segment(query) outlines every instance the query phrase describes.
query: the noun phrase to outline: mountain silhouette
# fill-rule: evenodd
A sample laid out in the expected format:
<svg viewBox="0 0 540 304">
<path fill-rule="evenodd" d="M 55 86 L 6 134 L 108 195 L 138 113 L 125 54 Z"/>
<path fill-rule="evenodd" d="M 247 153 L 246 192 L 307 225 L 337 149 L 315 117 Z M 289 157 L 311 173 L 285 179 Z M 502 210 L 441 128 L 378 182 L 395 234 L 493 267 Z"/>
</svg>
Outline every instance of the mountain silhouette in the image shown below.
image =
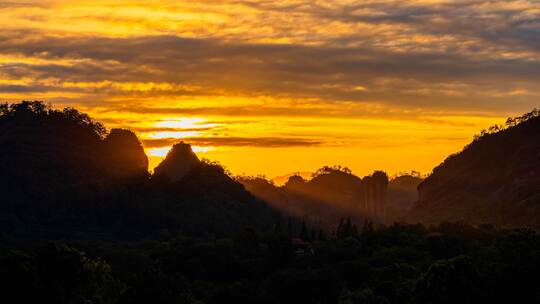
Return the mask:
<svg viewBox="0 0 540 304">
<path fill-rule="evenodd" d="M 389 219 L 391 207 L 407 209 L 414 197 L 411 190 L 422 180 L 419 176 L 405 175 L 388 180 L 386 173 L 379 171 L 361 178 L 342 167 L 323 167 L 308 180 L 300 176 L 290 176 L 284 186 L 277 187 L 263 178 L 242 178 L 242 183 L 261 200 L 254 197 L 218 163 L 198 159 L 187 142 L 173 147 L 154 175 L 147 173 L 147 158 L 137 137 L 129 130 L 114 129 L 109 132 L 100 124 L 74 109 L 53 110 L 36 101 L 0 106 L 0 285 L 5 287 L 0 294 L 0 303 L 485 303 L 537 303 L 540 298 L 537 281 L 540 270 L 540 235 L 533 229 L 500 229 L 491 225 L 472 226 L 461 222 L 425 226 L 394 223 L 378 225 Z M 517 224 L 506 218 L 514 216 L 522 223 L 533 225 L 537 217 L 540 169 L 539 140 L 540 122 L 537 114 L 501 131 L 485 133 L 461 153 L 450 157 L 420 184 L 420 202 L 410 214 L 426 221 L 468 217 L 472 219 L 501 220 L 487 215 L 501 214 L 505 224 Z M 284 218 L 275 208 L 291 216 Z"/>
<path fill-rule="evenodd" d="M 200 161 L 196 154 L 193 152 L 190 145 L 183 142 L 179 142 L 181 143 L 174 144 L 170 151 L 167 153 L 166 157 L 154 170 L 154 175 L 162 175 L 168 178 L 173 181 L 177 181 L 182 179 L 191 169 L 200 164 Z"/>
<path fill-rule="evenodd" d="M 357 222 L 369 221 L 390 223 L 394 221 L 401 221 L 418 199 L 417 187 L 424 179 L 417 173 L 404 173 L 389 180 L 384 172 L 376 171 L 372 175 L 361 178 L 353 174 L 345 168 L 323 167 L 307 181 L 303 176 L 291 174 L 286 182 L 281 186 L 274 185 L 274 180 L 270 181 L 262 177 L 244 177 L 238 180 L 254 195 L 284 213 L 298 217 L 307 218 L 328 228 L 333 229 L 340 220 L 348 217 Z M 375 197 L 378 192 L 382 197 Z M 374 202 L 379 199 L 379 204 Z"/>
<path fill-rule="evenodd" d="M 387 222 L 402 221 L 409 211 L 418 200 L 418 185 L 424 180 L 418 173 L 414 171 L 410 173 L 403 173 L 390 179 L 388 186 L 388 193 L 386 209 L 387 209 Z"/>
<path fill-rule="evenodd" d="M 287 214 L 298 217 L 306 218 L 327 228 L 333 229 L 341 219 L 348 217 L 357 222 L 368 220 L 378 222 L 383 222 L 386 215 L 386 198 L 388 186 L 388 178 L 384 172 L 376 171 L 372 175 L 361 178 L 351 173 L 349 169 L 341 167 L 326 167 L 318 170 L 309 181 L 298 175 L 292 175 L 283 186 L 277 187 L 263 178 L 240 178 L 246 189 L 275 208 Z"/>
<path fill-rule="evenodd" d="M 60 238 L 135 238 L 157 233 L 180 231 L 194 235 L 209 234 L 222 235 L 248 227 L 260 229 L 271 228 L 279 214 L 246 191 L 242 185 L 231 178 L 219 164 L 200 161 L 187 143 L 176 144 L 156 170 L 156 174 L 152 176 L 148 173 L 148 159 L 137 136 L 129 130 L 113 129 L 109 132 L 98 122 L 72 108 L 54 110 L 39 102 L 26 102 L 0 105 L 0 218 L 0 234 L 33 237 Z"/>
<path fill-rule="evenodd" d="M 474 224 L 491 223 L 506 226 L 525 226 L 540 227 L 540 114 L 537 109 L 530 113 L 507 121 L 506 127 L 496 126 L 484 131 L 459 153 L 452 155 L 434 169 L 432 174 L 419 185 L 419 202 L 408 216 L 408 220 L 430 223 L 445 221 L 466 221 Z"/>
<path fill-rule="evenodd" d="M 504 226 L 540 226 L 540 112 L 535 111 L 508 121 L 506 127 L 493 127 L 485 131 L 461 152 L 449 157 L 426 179 L 413 175 L 405 175 L 389 180 L 385 172 L 379 171 L 361 178 L 344 167 L 322 167 L 308 180 L 293 174 L 283 186 L 278 187 L 263 178 L 233 178 L 217 163 L 199 159 L 188 143 L 181 142 L 174 145 L 152 176 L 148 172 L 148 159 L 138 138 L 132 131 L 123 129 L 106 130 L 103 125 L 73 108 L 54 110 L 39 102 L 25 102 L 0 105 L 0 227 L 3 234 L 11 235 L 71 237 L 75 238 L 116 237 L 141 237 L 148 234 L 183 232 L 195 235 L 202 234 L 223 235 L 246 228 L 272 229 L 282 214 L 305 219 L 316 225 L 332 228 L 343 218 L 349 217 L 356 222 L 367 221 L 383 223 L 401 219 L 406 214 L 405 220 L 414 222 L 437 223 L 441 221 L 465 221 L 473 224 L 492 223 Z M 413 190 L 418 184 L 418 196 Z"/>
<path fill-rule="evenodd" d="M 274 184 L 278 186 L 282 186 L 293 176 L 300 176 L 305 179 L 308 180 L 312 178 L 313 172 L 309 172 L 303 171 L 305 172 L 296 172 L 283 175 L 272 178 L 270 181 Z"/>
<path fill-rule="evenodd" d="M 200 161 L 189 144 L 182 142 L 174 145 L 165 158 L 157 167 L 150 181 L 151 190 L 147 199 L 156 205 L 161 206 L 166 213 L 162 214 L 162 221 L 191 234 L 197 234 L 202 231 L 206 234 L 226 235 L 246 227 L 261 229 L 271 228 L 280 215 L 266 204 L 256 198 L 247 191 L 241 183 L 230 177 L 218 163 L 204 160 Z"/>
<path fill-rule="evenodd" d="M 132 131 L 124 129 L 112 129 L 103 141 L 104 148 L 106 155 L 106 166 L 111 176 L 119 178 L 143 177 L 148 175 L 148 159 L 140 142 L 137 137 Z"/>
</svg>

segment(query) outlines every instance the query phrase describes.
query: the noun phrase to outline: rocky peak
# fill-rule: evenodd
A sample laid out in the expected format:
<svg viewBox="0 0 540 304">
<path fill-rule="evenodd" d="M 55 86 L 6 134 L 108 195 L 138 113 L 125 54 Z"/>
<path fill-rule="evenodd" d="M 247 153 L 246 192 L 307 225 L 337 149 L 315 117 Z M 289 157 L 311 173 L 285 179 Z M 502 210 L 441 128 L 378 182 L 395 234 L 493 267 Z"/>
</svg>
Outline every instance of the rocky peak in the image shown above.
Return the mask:
<svg viewBox="0 0 540 304">
<path fill-rule="evenodd" d="M 120 178 L 133 177 L 137 177 L 146 175 L 148 171 L 148 159 L 140 142 L 137 137 L 132 131 L 124 129 L 112 129 L 103 142 L 106 153 L 107 163 L 106 165 L 109 169 L 111 176 Z"/>
<path fill-rule="evenodd" d="M 285 184 L 285 188 L 296 189 L 296 188 L 300 188 L 306 184 L 306 180 L 302 177 L 299 175 L 291 175 L 288 180 Z"/>
<path fill-rule="evenodd" d="M 166 158 L 154 169 L 154 174 L 157 176 L 161 175 L 166 176 L 172 181 L 177 181 L 183 178 L 192 168 L 201 163 L 201 162 L 197 156 L 192 150 L 191 146 L 189 144 L 182 142 L 175 144 L 167 154 Z"/>
</svg>

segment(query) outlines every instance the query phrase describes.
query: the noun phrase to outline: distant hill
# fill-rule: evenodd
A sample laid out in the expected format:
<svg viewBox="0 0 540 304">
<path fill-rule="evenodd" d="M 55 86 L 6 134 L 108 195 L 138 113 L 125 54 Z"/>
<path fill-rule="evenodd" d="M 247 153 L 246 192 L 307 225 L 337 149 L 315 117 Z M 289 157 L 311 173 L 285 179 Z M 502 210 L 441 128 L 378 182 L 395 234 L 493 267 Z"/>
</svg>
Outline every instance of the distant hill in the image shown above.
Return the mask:
<svg viewBox="0 0 540 304">
<path fill-rule="evenodd" d="M 208 234 L 223 235 L 249 227 L 259 229 L 271 229 L 279 214 L 247 192 L 241 184 L 230 178 L 219 164 L 200 162 L 187 143 L 176 144 L 167 157 L 158 167 L 153 177 L 148 172 L 148 159 L 136 135 L 128 130 L 114 129 L 109 132 L 99 123 L 75 109 L 54 110 L 39 102 L 23 102 L 0 106 L 0 236 L 18 236 L 54 238 L 134 238 L 158 233 L 181 232 L 193 235 Z"/>
<path fill-rule="evenodd" d="M 506 126 L 494 126 L 483 132 L 459 153 L 452 155 L 434 169 L 432 174 L 419 185 L 419 202 L 408 217 L 408 221 L 419 221 L 427 223 L 434 223 L 442 221 L 465 221 L 475 224 L 492 223 L 504 226 L 525 226 L 540 227 L 540 111 L 535 111 L 513 119 L 508 119 Z"/>
<path fill-rule="evenodd" d="M 313 172 L 307 172 L 304 171 L 300 172 L 296 172 L 283 175 L 275 177 L 271 179 L 271 182 L 277 186 L 282 186 L 288 181 L 290 177 L 295 176 L 300 176 L 304 179 L 306 180 L 310 180 L 312 178 Z"/>
<path fill-rule="evenodd" d="M 303 218 L 330 229 L 335 228 L 340 219 L 349 217 L 356 222 L 362 222 L 367 219 L 377 222 L 383 222 L 385 216 L 384 203 L 387 194 L 388 178 L 384 172 L 377 171 L 372 175 L 361 178 L 352 174 L 347 168 L 337 167 L 323 167 L 314 174 L 312 180 L 305 180 L 301 175 L 292 175 L 284 185 L 279 187 L 263 178 L 240 178 L 239 180 L 249 191 L 275 208 L 287 214 Z"/>
<path fill-rule="evenodd" d="M 388 187 L 387 208 L 387 222 L 399 221 L 403 220 L 403 218 L 418 200 L 418 192 L 417 188 L 424 178 L 414 171 L 410 173 L 404 173 L 390 179 Z"/>
</svg>

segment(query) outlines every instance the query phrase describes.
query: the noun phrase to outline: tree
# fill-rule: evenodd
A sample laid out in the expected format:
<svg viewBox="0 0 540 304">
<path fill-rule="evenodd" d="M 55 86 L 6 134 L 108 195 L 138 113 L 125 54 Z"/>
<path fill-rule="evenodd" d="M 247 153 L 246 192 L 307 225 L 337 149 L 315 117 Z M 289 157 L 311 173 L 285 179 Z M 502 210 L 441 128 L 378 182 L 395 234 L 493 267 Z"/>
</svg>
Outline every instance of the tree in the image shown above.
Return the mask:
<svg viewBox="0 0 540 304">
<path fill-rule="evenodd" d="M 292 218 L 290 217 L 288 218 L 287 227 L 287 233 L 289 237 L 292 237 L 293 235 L 293 227 Z"/>
<path fill-rule="evenodd" d="M 281 223 L 281 219 L 279 219 L 276 223 L 274 227 L 274 234 L 279 235 L 283 234 L 282 233 Z"/>
<path fill-rule="evenodd" d="M 345 226 L 343 218 L 340 218 L 340 220 L 336 230 L 336 237 L 339 239 L 344 238 L 344 226 Z"/>
<path fill-rule="evenodd" d="M 312 177 L 316 177 L 322 175 L 335 173 L 339 173 L 352 174 L 352 171 L 347 167 L 346 167 L 339 165 L 335 165 L 333 166 L 325 166 L 321 168 L 318 169 L 312 176 Z"/>
<path fill-rule="evenodd" d="M 304 220 L 303 219 L 301 226 L 300 238 L 304 240 L 308 240 L 310 239 L 309 236 L 307 226 Z"/>
<path fill-rule="evenodd" d="M 317 240 L 322 241 L 326 240 L 326 236 L 322 228 L 321 227 L 318 231 Z"/>
<path fill-rule="evenodd" d="M 446 260 L 440 260 L 432 264 L 427 271 L 421 277 L 418 281 L 414 291 L 417 302 L 424 303 L 476 303 L 481 299 L 476 299 L 477 293 L 475 281 L 478 275 L 474 264 L 471 258 L 467 256 L 459 256 Z"/>
<path fill-rule="evenodd" d="M 86 257 L 84 253 L 68 246 L 58 243 L 51 243 L 40 250 L 36 257 L 36 262 L 39 276 L 43 287 L 44 298 L 53 303 L 114 303 L 116 298 L 119 296 L 123 288 L 123 284 L 113 278 L 109 264 L 101 259 L 93 260 Z"/>
<path fill-rule="evenodd" d="M 339 304 L 385 304 L 390 302 L 386 298 L 379 296 L 374 293 L 372 289 L 368 288 L 362 290 L 352 291 L 347 290 L 343 292 L 339 300 Z"/>
</svg>

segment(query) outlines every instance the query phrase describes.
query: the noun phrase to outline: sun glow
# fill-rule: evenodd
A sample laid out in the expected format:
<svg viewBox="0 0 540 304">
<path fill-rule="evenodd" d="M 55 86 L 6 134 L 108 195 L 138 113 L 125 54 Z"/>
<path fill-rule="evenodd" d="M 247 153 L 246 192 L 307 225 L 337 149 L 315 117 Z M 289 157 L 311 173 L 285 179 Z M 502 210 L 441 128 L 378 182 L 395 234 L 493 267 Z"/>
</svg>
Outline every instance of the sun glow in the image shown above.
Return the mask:
<svg viewBox="0 0 540 304">
<path fill-rule="evenodd" d="M 193 137 L 197 137 L 201 135 L 201 132 L 193 131 L 159 131 L 161 132 L 157 132 L 148 134 L 149 139 L 150 138 L 158 139 L 173 138 L 180 138 Z"/>
<path fill-rule="evenodd" d="M 193 118 L 169 119 L 168 119 L 155 123 L 155 127 L 171 128 L 182 129 L 201 129 L 214 127 L 218 124 L 212 123 L 208 123 L 206 119 L 193 117 Z"/>
<path fill-rule="evenodd" d="M 205 153 L 214 150 L 214 147 L 208 146 L 204 147 L 198 146 L 193 146 L 192 149 L 195 153 Z"/>
<path fill-rule="evenodd" d="M 158 157 L 162 158 L 166 156 L 167 154 L 171 149 L 171 147 L 162 147 L 158 148 L 154 148 L 146 149 L 145 152 L 148 155 L 152 157 Z M 196 153 L 205 153 L 211 151 L 215 149 L 214 147 L 206 146 L 208 147 L 196 146 L 192 146 L 192 150 Z"/>
<path fill-rule="evenodd" d="M 168 147 L 162 147 L 160 148 L 156 148 L 146 149 L 146 154 L 150 156 L 161 157 L 165 157 L 170 150 L 172 148 Z"/>
</svg>

